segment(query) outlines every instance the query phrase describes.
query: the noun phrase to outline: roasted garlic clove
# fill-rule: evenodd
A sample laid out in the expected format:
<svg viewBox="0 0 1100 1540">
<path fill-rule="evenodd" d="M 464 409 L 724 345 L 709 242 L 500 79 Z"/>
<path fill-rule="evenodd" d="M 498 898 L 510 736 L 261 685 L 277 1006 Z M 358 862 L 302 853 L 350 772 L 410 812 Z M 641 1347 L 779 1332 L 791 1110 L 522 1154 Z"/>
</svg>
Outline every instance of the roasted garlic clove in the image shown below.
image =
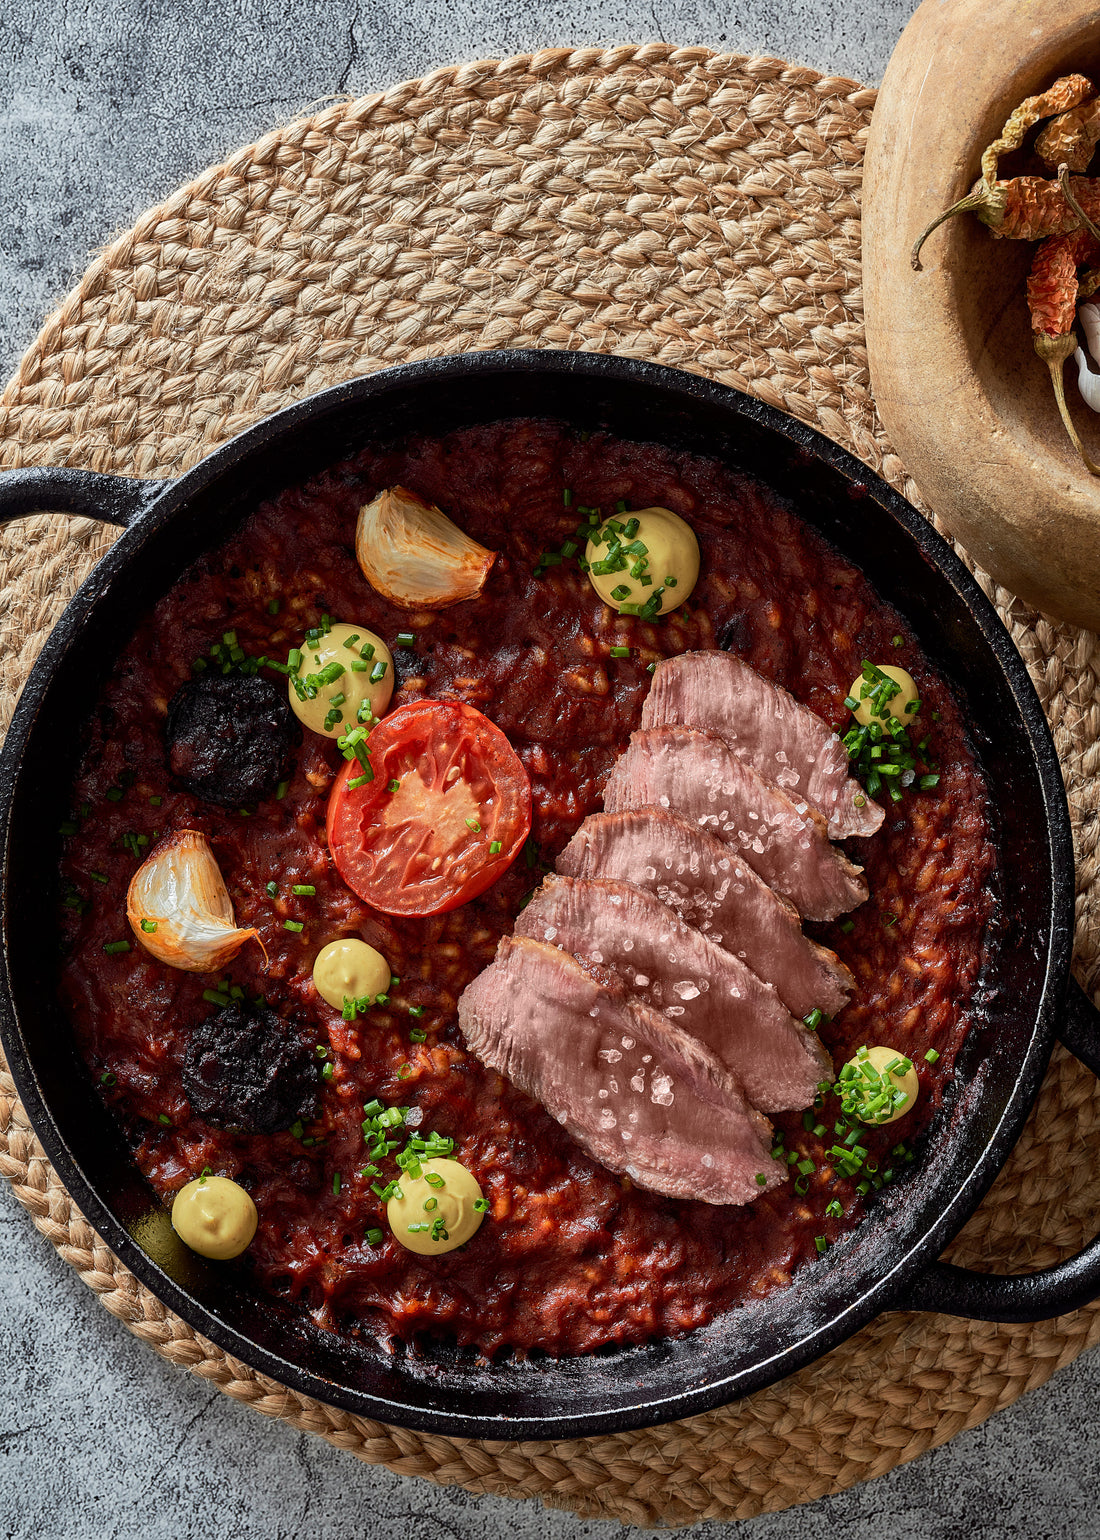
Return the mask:
<svg viewBox="0 0 1100 1540">
<path fill-rule="evenodd" d="M 223 877 L 204 834 L 191 830 L 179 830 L 164 837 L 134 875 L 127 894 L 127 917 L 136 938 L 157 961 L 182 970 L 203 973 L 222 969 L 248 939 L 257 936 L 255 929 L 238 929 L 235 925 L 232 905 Z"/>
<path fill-rule="evenodd" d="M 361 509 L 356 530 L 356 555 L 363 574 L 374 588 L 392 602 L 407 607 L 438 608 L 472 598 L 481 591 L 496 555 L 471 539 L 439 510 L 407 489 L 399 486 L 386 489 Z"/>
</svg>

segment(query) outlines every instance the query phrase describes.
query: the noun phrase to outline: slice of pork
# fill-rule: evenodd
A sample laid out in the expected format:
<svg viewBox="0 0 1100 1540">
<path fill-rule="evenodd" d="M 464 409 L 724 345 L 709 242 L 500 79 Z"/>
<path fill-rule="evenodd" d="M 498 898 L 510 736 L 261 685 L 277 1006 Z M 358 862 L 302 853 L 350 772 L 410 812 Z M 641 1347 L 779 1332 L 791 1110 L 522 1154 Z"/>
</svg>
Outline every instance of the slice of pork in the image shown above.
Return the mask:
<svg viewBox="0 0 1100 1540">
<path fill-rule="evenodd" d="M 868 892 L 857 868 L 829 843 L 824 817 L 801 800 L 797 802 L 734 754 L 724 739 L 691 728 L 671 726 L 637 731 L 615 765 L 604 789 L 605 811 L 614 812 L 653 804 L 676 812 L 732 846 L 769 886 L 790 900 L 804 918 L 829 920 L 865 901 Z"/>
<path fill-rule="evenodd" d="M 770 1123 L 746 1103 L 736 1082 L 708 1050 L 658 1013 L 629 997 L 621 981 L 608 971 L 587 969 L 567 953 L 530 939 L 504 937 L 494 962 L 469 984 L 458 1001 L 459 1023 L 475 1056 L 539 1102 L 593 1158 L 614 1172 L 628 1174 L 637 1185 L 670 1196 L 723 1204 L 744 1204 L 785 1180 L 787 1170 L 770 1156 Z"/>
<path fill-rule="evenodd" d="M 559 947 L 585 963 L 603 964 L 620 976 L 630 992 L 702 1042 L 737 1079 L 750 1103 L 764 1113 L 806 1108 L 813 1102 L 819 1083 L 834 1078 L 832 1060 L 817 1038 L 789 1014 L 772 985 L 762 982 L 743 962 L 685 923 L 654 896 L 625 882 L 550 876 L 516 920 L 515 933 Z"/>
<path fill-rule="evenodd" d="M 618 879 L 648 890 L 711 940 L 741 959 L 762 979 L 774 985 L 787 1010 L 800 1019 L 817 1007 L 834 1017 L 843 1007 L 855 981 L 834 953 L 805 937 L 794 906 L 772 890 L 727 844 L 675 814 L 654 806 L 616 813 L 593 814 L 586 818 L 556 861 L 558 872 L 576 877 Z"/>
<path fill-rule="evenodd" d="M 718 649 L 683 654 L 658 663 L 642 713 L 641 728 L 683 724 L 723 737 L 736 755 L 795 798 L 804 799 L 825 817 L 831 838 L 872 835 L 884 821 L 884 809 L 868 798 L 861 785 L 849 774 L 849 757 L 838 735 L 823 719 L 735 655 Z"/>
</svg>

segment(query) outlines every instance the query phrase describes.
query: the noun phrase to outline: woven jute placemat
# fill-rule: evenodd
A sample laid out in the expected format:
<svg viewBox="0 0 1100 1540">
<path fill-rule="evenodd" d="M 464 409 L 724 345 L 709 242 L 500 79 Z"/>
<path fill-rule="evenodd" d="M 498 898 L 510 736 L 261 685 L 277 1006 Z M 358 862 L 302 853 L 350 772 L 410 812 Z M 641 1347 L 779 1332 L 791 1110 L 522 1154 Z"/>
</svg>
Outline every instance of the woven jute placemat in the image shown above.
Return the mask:
<svg viewBox="0 0 1100 1540">
<path fill-rule="evenodd" d="M 581 348 L 641 356 L 711 376 L 788 410 L 848 447 L 911 499 L 917 496 L 876 421 L 868 386 L 860 291 L 860 190 L 863 144 L 875 93 L 780 61 L 653 45 L 539 54 L 454 68 L 287 124 L 185 187 L 108 247 L 44 327 L 8 387 L 0 407 L 0 464 L 63 464 L 145 476 L 172 476 L 260 417 L 323 386 L 400 361 L 501 345 Z M 476 1442 L 391 1429 L 299 1397 L 236 1363 L 163 1308 L 109 1252 L 73 1205 L 34 1139 L 6 1072 L 0 1078 L 0 1168 L 40 1229 L 116 1316 L 160 1352 L 260 1410 L 394 1471 L 646 1525 L 747 1517 L 807 1501 L 885 1472 L 990 1416 L 1100 1339 L 1100 1306 L 1036 1326 L 1010 1327 L 899 1313 L 883 1316 L 817 1365 L 737 1405 L 654 1430 L 550 1443 Z M 1046 1265 L 1081 1247 L 1100 1213 L 1100 1163 L 1080 1156 L 1100 1142 L 1100 1092 L 1094 1079 L 1059 1048 L 1026 1133 L 992 1192 L 949 1253 L 955 1262 L 1009 1272 Z M 1077 853 L 1077 976 L 1091 986 L 1100 966 L 1098 647 L 1096 637 L 1041 619 L 987 582 L 986 587 L 1025 656 L 1053 726 L 1072 804 Z M 9 528 L 0 541 L 0 726 L 59 611 L 114 536 L 91 522 L 43 516 Z"/>
</svg>

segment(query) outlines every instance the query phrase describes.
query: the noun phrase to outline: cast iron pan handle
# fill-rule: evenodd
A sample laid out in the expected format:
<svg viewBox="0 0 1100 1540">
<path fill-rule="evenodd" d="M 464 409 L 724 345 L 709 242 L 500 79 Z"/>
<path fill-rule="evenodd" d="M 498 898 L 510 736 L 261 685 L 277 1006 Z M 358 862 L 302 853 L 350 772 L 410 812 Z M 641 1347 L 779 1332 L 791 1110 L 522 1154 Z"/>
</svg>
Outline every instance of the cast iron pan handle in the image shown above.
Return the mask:
<svg viewBox="0 0 1100 1540">
<path fill-rule="evenodd" d="M 982 1273 L 937 1261 L 913 1283 L 894 1308 L 933 1311 L 984 1320 L 1008 1323 L 1024 1323 L 1051 1318 L 1083 1307 L 1100 1295 L 1100 1234 L 1078 1254 L 1048 1268 L 1028 1274 L 1008 1276 Z M 1100 1075 L 1100 1014 L 1080 987 L 1071 978 L 1063 1022 L 1057 1031 L 1061 1041 L 1095 1074 Z"/>
<path fill-rule="evenodd" d="M 71 468 L 28 468 L 0 473 L 0 523 L 42 512 L 68 512 L 125 527 L 131 526 L 169 483 L 163 480 L 146 480 L 102 474 Z"/>
</svg>

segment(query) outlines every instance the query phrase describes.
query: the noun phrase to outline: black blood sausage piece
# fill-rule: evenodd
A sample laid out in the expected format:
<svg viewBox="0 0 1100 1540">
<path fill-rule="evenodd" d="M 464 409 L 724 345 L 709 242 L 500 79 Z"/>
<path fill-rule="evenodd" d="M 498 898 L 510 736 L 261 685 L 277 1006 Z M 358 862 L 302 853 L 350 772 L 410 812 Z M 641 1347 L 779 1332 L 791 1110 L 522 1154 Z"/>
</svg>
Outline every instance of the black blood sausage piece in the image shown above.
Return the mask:
<svg viewBox="0 0 1100 1540">
<path fill-rule="evenodd" d="M 182 685 L 169 702 L 166 730 L 167 759 L 172 776 L 180 786 L 203 800 L 234 807 L 256 802 L 273 794 L 284 772 L 292 746 L 301 736 L 284 690 L 258 676 L 227 675 L 196 678 Z"/>
<path fill-rule="evenodd" d="M 233 1004 L 210 1015 L 194 1028 L 184 1052 L 182 1078 L 193 1112 L 216 1127 L 266 1135 L 290 1128 L 297 1120 L 310 1121 L 316 1114 L 320 1095 L 316 1063 L 308 1043 L 303 1043 L 299 1028 L 270 1009 L 249 1010 Z"/>
</svg>

